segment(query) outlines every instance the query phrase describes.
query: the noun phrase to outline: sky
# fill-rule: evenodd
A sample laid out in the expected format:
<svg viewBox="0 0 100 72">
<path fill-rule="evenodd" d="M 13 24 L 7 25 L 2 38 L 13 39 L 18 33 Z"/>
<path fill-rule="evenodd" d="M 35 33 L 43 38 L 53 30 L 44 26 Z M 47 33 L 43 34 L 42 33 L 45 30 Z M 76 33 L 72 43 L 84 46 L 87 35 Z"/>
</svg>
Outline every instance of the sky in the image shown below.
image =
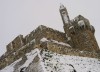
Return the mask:
<svg viewBox="0 0 100 72">
<path fill-rule="evenodd" d="M 95 34 L 97 41 L 100 47 L 100 32 L 99 34 L 100 28 L 99 29 L 100 25 L 100 13 L 100 0 L 0 0 L 0 57 L 6 50 L 6 45 L 12 41 L 15 37 L 21 34 L 24 36 L 28 34 L 33 30 L 35 29 L 40 25 L 44 25 L 60 31 L 64 32 L 63 27 L 63 23 L 61 19 L 60 12 L 59 14 L 59 9 L 60 3 L 64 5 L 67 9 L 70 17 L 70 19 L 72 19 L 80 14 L 81 15 L 88 19 L 89 19 L 90 23 L 94 26 L 96 31 Z"/>
</svg>

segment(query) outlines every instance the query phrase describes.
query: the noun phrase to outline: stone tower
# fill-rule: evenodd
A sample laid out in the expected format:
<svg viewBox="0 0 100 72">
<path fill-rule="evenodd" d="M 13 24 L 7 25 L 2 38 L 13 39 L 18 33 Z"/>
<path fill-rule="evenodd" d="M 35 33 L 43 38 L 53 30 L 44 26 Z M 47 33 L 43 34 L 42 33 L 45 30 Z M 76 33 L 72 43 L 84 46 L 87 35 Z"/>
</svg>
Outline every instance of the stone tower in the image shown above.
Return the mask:
<svg viewBox="0 0 100 72">
<path fill-rule="evenodd" d="M 70 19 L 71 18 L 69 18 L 67 10 L 64 6 L 64 5 L 61 4 L 60 7 L 60 9 L 59 9 L 62 19 L 64 26 L 63 27 L 67 37 L 71 36 L 69 35 L 70 33 L 69 34 L 69 29 L 68 28 L 73 25 L 71 24 Z M 69 41 L 69 38 L 68 39 Z"/>
<path fill-rule="evenodd" d="M 94 35 L 95 31 L 94 27 L 91 25 L 90 26 L 89 20 L 80 15 L 76 17 L 74 18 L 76 19 L 70 20 L 70 19 L 68 15 L 67 9 L 63 6 L 65 5 L 60 5 L 60 9 L 59 9 L 61 16 L 64 26 L 63 26 L 67 39 L 67 40 L 71 45 L 72 46 L 74 47 L 72 48 L 77 48 L 81 50 L 90 51 L 98 51 L 99 49 L 97 42 Z"/>
</svg>

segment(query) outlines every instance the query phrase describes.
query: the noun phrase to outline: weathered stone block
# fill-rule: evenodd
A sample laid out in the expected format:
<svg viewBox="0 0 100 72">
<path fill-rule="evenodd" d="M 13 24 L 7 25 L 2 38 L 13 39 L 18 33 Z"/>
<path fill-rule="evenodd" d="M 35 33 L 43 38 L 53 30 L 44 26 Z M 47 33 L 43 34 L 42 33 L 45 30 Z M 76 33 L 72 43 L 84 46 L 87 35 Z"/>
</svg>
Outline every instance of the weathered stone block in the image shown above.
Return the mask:
<svg viewBox="0 0 100 72">
<path fill-rule="evenodd" d="M 24 44 L 23 39 L 23 35 L 20 35 L 18 36 L 11 42 L 6 46 L 7 50 L 7 52 L 11 52 L 16 50 L 23 46 Z"/>
</svg>

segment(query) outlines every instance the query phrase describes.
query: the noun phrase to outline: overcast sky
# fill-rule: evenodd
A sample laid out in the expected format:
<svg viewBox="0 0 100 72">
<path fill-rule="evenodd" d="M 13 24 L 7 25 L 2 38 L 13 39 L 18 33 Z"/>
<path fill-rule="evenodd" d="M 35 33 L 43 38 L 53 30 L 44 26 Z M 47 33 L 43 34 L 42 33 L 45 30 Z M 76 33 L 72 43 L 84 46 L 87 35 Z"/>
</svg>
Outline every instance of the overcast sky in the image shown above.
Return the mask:
<svg viewBox="0 0 100 72">
<path fill-rule="evenodd" d="M 28 34 L 33 30 L 38 27 L 38 26 L 42 24 L 43 25 L 53 28 L 60 31 L 64 32 L 63 29 L 63 25 L 59 11 L 59 9 L 60 3 L 64 4 L 66 7 L 68 11 L 70 18 L 71 19 L 72 19 L 78 15 L 80 14 L 89 19 L 90 23 L 95 27 L 96 31 L 95 35 L 99 45 L 100 45 L 100 28 L 99 29 L 100 25 L 100 0 L 0 0 L 0 55 L 2 55 L 6 50 L 6 45 L 10 42 L 17 36 L 20 34 L 24 35 L 24 36 Z"/>
</svg>

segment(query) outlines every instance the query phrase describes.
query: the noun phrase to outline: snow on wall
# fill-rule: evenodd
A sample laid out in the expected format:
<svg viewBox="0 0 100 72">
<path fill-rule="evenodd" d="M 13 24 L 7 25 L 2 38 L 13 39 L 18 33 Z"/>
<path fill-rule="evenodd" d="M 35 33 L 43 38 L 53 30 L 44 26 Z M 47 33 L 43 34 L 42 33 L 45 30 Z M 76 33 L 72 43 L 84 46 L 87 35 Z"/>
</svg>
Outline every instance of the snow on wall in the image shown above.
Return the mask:
<svg viewBox="0 0 100 72">
<path fill-rule="evenodd" d="M 48 40 L 47 38 L 43 38 L 39 41 L 45 42 L 50 41 L 54 43 L 55 43 L 66 46 L 71 47 L 69 44 L 63 42 L 59 42 L 55 40 Z"/>
<path fill-rule="evenodd" d="M 45 42 L 48 41 L 47 38 L 43 38 L 39 41 Z"/>
<path fill-rule="evenodd" d="M 14 67 L 16 64 L 17 63 L 23 59 L 21 58 L 17 60 L 8 66 L 7 65 L 4 69 L 3 68 L 0 72 L 13 72 L 14 71 Z"/>
<path fill-rule="evenodd" d="M 63 14 L 62 15 L 65 22 L 65 23 L 69 23 L 67 14 L 63 11 Z"/>
<path fill-rule="evenodd" d="M 26 54 L 27 58 L 26 62 L 19 68 L 28 67 L 30 63 L 31 63 L 38 53 L 38 49 L 34 49 L 36 50 L 32 50 L 31 52 Z"/>
<path fill-rule="evenodd" d="M 85 24 L 84 20 L 80 20 L 79 22 L 78 20 L 78 24 L 80 27 L 85 26 Z"/>
<path fill-rule="evenodd" d="M 40 67 L 42 71 L 40 72 L 44 72 L 45 70 L 42 62 L 42 58 L 41 58 L 39 49 L 35 48 L 37 49 L 32 50 L 31 52 L 26 54 L 27 58 L 26 62 L 20 67 L 19 66 L 19 70 L 20 70 L 25 67 L 27 68 L 32 62 L 37 55 L 39 58 L 39 65 L 37 66 L 37 70 L 39 68 L 40 70 Z M 34 65 L 33 66 L 34 68 Z M 31 71 L 31 70 L 30 69 L 30 71 Z"/>
</svg>

